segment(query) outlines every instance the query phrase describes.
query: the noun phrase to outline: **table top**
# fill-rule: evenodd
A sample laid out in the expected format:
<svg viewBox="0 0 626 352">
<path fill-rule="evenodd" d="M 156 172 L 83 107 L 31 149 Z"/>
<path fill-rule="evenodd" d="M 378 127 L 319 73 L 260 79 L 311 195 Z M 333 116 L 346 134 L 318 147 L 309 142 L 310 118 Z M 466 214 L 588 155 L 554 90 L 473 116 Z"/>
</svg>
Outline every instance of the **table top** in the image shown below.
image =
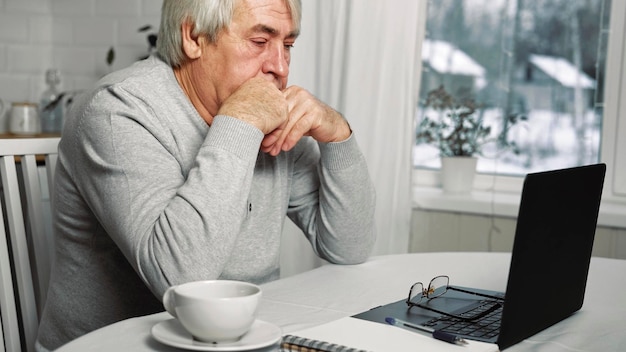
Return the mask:
<svg viewBox="0 0 626 352">
<path fill-rule="evenodd" d="M 474 287 L 492 290 L 505 291 L 510 259 L 510 253 L 420 253 L 379 256 L 359 265 L 345 266 L 328 264 L 310 271 L 262 285 L 263 295 L 257 318 L 279 326 L 283 334 L 287 334 L 356 314 L 380 305 L 406 298 L 410 286 L 417 281 L 427 281 L 440 274 L 449 275 L 451 285 Z M 506 350 L 509 351 L 561 351 L 565 350 L 588 351 L 607 351 L 626 350 L 626 261 L 602 258 L 592 258 L 584 304 L 581 310 L 569 318 Z M 125 320 L 92 332 L 69 343 L 57 350 L 61 352 L 126 350 L 139 351 L 182 351 L 157 342 L 151 335 L 151 328 L 156 324 L 172 317 L 166 312 Z M 277 350 L 273 347 L 263 351 Z"/>
</svg>

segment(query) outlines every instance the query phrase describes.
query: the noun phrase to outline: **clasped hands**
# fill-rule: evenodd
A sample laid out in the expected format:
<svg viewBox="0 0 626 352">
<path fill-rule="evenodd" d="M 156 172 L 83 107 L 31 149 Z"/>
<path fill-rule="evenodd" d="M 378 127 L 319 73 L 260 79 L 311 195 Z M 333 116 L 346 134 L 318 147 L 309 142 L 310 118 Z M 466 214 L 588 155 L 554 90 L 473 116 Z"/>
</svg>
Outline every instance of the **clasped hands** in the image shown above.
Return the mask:
<svg viewBox="0 0 626 352">
<path fill-rule="evenodd" d="M 310 136 L 319 142 L 335 142 L 342 141 L 348 138 L 351 132 L 348 124 L 341 114 L 319 100 L 303 88 L 296 86 L 290 86 L 283 90 L 279 90 L 274 83 L 262 78 L 253 78 L 245 82 L 226 99 L 217 113 L 240 119 L 255 126 L 263 132 L 265 136 L 261 144 L 261 150 L 273 156 L 277 155 L 282 151 L 287 151 L 293 148 L 303 136 Z"/>
</svg>

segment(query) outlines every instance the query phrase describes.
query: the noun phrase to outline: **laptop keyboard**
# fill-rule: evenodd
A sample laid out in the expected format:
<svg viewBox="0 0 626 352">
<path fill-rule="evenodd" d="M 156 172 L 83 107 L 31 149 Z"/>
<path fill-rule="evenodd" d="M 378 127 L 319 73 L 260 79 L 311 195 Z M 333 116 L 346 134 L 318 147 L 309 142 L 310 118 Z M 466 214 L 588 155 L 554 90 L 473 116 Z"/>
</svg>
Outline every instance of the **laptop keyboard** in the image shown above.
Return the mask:
<svg viewBox="0 0 626 352">
<path fill-rule="evenodd" d="M 466 321 L 452 317 L 446 316 L 441 316 L 430 320 L 422 324 L 422 325 L 434 328 L 434 329 L 458 335 L 477 338 L 491 339 L 499 334 L 502 311 L 502 305 L 500 307 L 477 319 L 470 321 Z M 491 301 L 485 301 L 486 304 L 483 304 L 466 312 L 465 315 L 472 316 L 478 315 L 492 307 Z"/>
</svg>

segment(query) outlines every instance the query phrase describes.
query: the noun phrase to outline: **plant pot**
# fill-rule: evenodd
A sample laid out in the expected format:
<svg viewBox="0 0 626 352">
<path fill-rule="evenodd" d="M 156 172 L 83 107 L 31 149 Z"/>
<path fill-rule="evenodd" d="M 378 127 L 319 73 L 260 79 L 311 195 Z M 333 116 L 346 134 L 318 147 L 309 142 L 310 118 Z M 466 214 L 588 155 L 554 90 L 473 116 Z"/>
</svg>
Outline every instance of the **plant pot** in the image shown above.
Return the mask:
<svg viewBox="0 0 626 352">
<path fill-rule="evenodd" d="M 474 157 L 441 157 L 441 180 L 443 191 L 446 193 L 453 193 L 457 194 L 470 193 L 473 187 L 473 183 L 478 159 Z"/>
</svg>

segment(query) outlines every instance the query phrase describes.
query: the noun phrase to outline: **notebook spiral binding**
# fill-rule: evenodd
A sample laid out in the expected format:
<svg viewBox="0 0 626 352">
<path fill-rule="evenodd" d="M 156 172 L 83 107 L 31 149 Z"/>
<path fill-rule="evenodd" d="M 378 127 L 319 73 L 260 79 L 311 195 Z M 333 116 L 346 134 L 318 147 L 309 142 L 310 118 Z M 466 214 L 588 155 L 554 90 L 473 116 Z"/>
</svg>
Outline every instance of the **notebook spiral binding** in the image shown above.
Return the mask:
<svg viewBox="0 0 626 352">
<path fill-rule="evenodd" d="M 314 340 L 292 335 L 284 335 L 281 344 L 280 352 L 368 352 L 368 351 L 335 344 L 330 343 L 323 341 Z"/>
</svg>

